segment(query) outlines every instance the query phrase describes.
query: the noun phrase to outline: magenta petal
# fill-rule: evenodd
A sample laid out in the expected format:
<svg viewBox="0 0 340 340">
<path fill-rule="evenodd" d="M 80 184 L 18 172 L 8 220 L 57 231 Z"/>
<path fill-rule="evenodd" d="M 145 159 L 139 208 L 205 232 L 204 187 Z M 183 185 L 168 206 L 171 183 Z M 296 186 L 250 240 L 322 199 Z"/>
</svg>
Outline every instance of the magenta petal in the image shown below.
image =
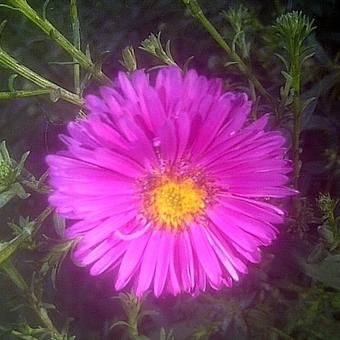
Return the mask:
<svg viewBox="0 0 340 340">
<path fill-rule="evenodd" d="M 177 160 L 181 160 L 186 150 L 189 140 L 191 128 L 191 122 L 186 112 L 182 112 L 180 116 L 180 122 L 178 118 L 175 123 L 177 134 L 177 142 L 178 146 L 177 155 Z"/>
<path fill-rule="evenodd" d="M 222 244 L 214 234 L 208 229 L 207 230 L 207 235 L 208 239 L 216 253 L 216 254 L 228 273 L 235 281 L 239 281 L 239 277 L 237 271 L 234 266 L 232 262 L 234 262 L 232 259 L 233 256 L 230 247 L 226 247 L 226 245 Z"/>
<path fill-rule="evenodd" d="M 284 212 L 280 209 L 271 204 L 263 202 L 257 200 L 253 200 L 236 196 L 234 197 L 228 196 L 230 197 L 224 197 L 221 200 L 223 206 L 235 211 L 236 212 L 242 213 L 250 217 L 254 217 L 258 219 L 266 221 L 270 223 L 283 223 Z"/>
<path fill-rule="evenodd" d="M 196 292 L 196 296 L 200 290 L 204 292 L 206 290 L 207 280 L 207 276 L 205 271 L 201 264 L 198 261 L 197 266 L 197 274 L 196 281 L 197 279 Z"/>
<path fill-rule="evenodd" d="M 127 75 L 123 72 L 120 72 L 119 71 L 117 81 L 118 79 L 118 83 L 122 91 L 126 97 L 126 99 L 128 99 L 135 102 L 138 101 L 138 97 L 136 92 L 130 80 Z"/>
<path fill-rule="evenodd" d="M 133 274 L 137 271 L 146 246 L 148 240 L 150 236 L 150 232 L 143 234 L 140 238 L 137 238 L 131 241 L 130 242 L 121 262 L 115 287 L 118 290 L 124 288 L 131 278 Z"/>
<path fill-rule="evenodd" d="M 160 239 L 160 232 L 155 230 L 154 230 L 150 237 L 144 253 L 140 269 L 136 291 L 136 296 L 142 296 L 145 291 L 149 288 L 154 276 L 157 258 L 155 255 L 155 249 L 158 247 Z"/>
<path fill-rule="evenodd" d="M 85 266 L 89 265 L 99 259 L 102 259 L 105 254 L 114 247 L 117 248 L 114 246 L 116 245 L 111 242 L 106 240 L 100 243 L 95 247 L 91 249 L 91 248 L 84 247 L 80 246 L 80 248 L 77 247 L 73 254 L 73 258 L 77 260 L 77 262 L 83 266 Z"/>
<path fill-rule="evenodd" d="M 231 209 L 225 209 L 225 215 L 228 219 L 228 220 L 236 225 L 240 228 L 249 233 L 259 238 L 264 243 L 269 244 L 276 236 L 278 232 L 277 228 L 276 228 L 268 222 L 262 221 L 258 219 L 254 216 L 255 217 L 249 217 L 248 215 L 237 212 Z"/>
<path fill-rule="evenodd" d="M 168 160 L 172 163 L 175 161 L 177 153 L 177 141 L 175 128 L 173 124 L 170 120 L 166 120 L 163 125 L 159 132 L 159 137 L 161 154 L 163 158 L 164 159 Z"/>
<path fill-rule="evenodd" d="M 122 242 L 117 245 L 111 248 L 112 249 L 100 257 L 98 261 L 97 261 L 92 265 L 90 270 L 90 274 L 94 276 L 99 275 L 108 270 L 119 263 L 124 253 L 126 253 L 128 247 L 128 243 Z"/>
<path fill-rule="evenodd" d="M 241 229 L 235 224 L 228 220 L 228 216 L 225 211 L 221 208 L 212 210 L 207 213 L 212 222 L 225 236 L 227 238 L 232 242 L 238 245 L 247 251 L 251 252 L 255 250 L 257 246 L 261 244 L 260 240 L 259 240 Z"/>
<path fill-rule="evenodd" d="M 171 238 L 174 236 L 165 232 L 161 232 L 160 239 L 158 247 L 158 253 L 155 273 L 154 282 L 154 293 L 156 297 L 160 296 L 163 291 L 166 281 L 168 274 L 170 259 L 170 250 L 171 244 L 170 246 Z"/>
<path fill-rule="evenodd" d="M 103 241 L 113 235 L 115 231 L 123 226 L 129 222 L 134 218 L 136 214 L 136 210 L 132 210 L 122 215 L 118 215 L 108 219 L 107 220 L 91 230 L 87 232 L 85 236 L 81 240 L 80 244 L 89 248 Z"/>
<path fill-rule="evenodd" d="M 250 262 L 255 263 L 257 263 L 261 261 L 261 253 L 259 248 L 254 249 L 253 251 L 249 252 L 244 249 L 240 247 L 235 243 L 233 243 L 233 247 L 247 260 Z"/>
<path fill-rule="evenodd" d="M 180 283 L 179 285 L 178 272 L 179 272 L 178 267 L 176 253 L 176 246 L 177 244 L 176 235 L 172 235 L 174 236 L 170 237 L 169 244 L 170 251 L 169 260 L 169 282 L 168 280 L 170 290 L 173 295 L 177 295 L 181 290 Z"/>
<path fill-rule="evenodd" d="M 173 67 L 165 68 L 161 69 L 158 74 L 156 80 L 155 87 L 158 93 L 162 99 L 163 105 L 167 113 L 171 114 L 173 108 L 179 101 L 182 95 L 182 74 L 181 70 L 177 67 L 171 66 Z"/>
<path fill-rule="evenodd" d="M 129 158 L 120 154 L 116 152 L 103 149 L 98 149 L 96 152 L 95 157 L 97 160 L 103 167 L 125 175 L 129 177 L 134 177 L 143 175 L 144 169 L 140 165 Z"/>
<path fill-rule="evenodd" d="M 194 288 L 195 284 L 195 269 L 193 252 L 191 243 L 190 238 L 188 233 L 185 229 L 179 236 L 178 242 L 180 263 L 179 266 L 180 267 L 181 277 L 182 283 L 186 291 L 190 292 Z"/>
<path fill-rule="evenodd" d="M 246 94 L 244 93 L 235 93 L 233 97 L 231 98 L 229 116 L 230 123 L 227 123 L 228 130 L 231 132 L 237 131 L 241 129 L 245 122 L 248 115 L 249 115 L 251 108 L 251 103 Z"/>
<path fill-rule="evenodd" d="M 213 249 L 209 243 L 205 232 L 203 227 L 192 223 L 189 230 L 190 236 L 196 255 L 206 274 L 210 280 L 214 285 L 219 286 L 221 283 L 222 272 L 218 261 L 215 253 Z"/>
<path fill-rule="evenodd" d="M 108 109 L 104 102 L 103 101 L 97 97 L 93 95 L 89 95 L 85 97 L 85 102 L 88 109 L 93 112 L 98 113 L 102 113 L 107 111 Z"/>
</svg>

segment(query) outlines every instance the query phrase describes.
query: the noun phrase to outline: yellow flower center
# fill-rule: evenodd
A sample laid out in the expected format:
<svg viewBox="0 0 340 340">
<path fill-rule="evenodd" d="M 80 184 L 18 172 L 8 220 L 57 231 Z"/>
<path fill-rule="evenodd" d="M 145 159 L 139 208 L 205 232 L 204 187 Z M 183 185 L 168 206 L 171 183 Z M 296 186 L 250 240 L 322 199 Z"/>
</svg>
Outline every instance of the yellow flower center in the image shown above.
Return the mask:
<svg viewBox="0 0 340 340">
<path fill-rule="evenodd" d="M 149 198 L 149 202 L 147 210 L 150 217 L 160 224 L 171 228 L 178 229 L 183 225 L 183 222 L 189 222 L 204 209 L 205 203 L 206 191 L 198 186 L 192 179 L 186 179 L 178 180 L 163 176 L 150 193 Z"/>
</svg>

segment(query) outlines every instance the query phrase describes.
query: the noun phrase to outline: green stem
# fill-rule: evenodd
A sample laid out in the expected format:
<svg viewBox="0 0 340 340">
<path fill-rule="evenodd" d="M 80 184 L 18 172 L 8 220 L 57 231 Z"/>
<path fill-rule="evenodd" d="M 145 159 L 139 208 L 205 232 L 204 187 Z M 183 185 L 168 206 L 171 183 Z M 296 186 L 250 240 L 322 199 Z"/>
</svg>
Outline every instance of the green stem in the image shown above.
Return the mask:
<svg viewBox="0 0 340 340">
<path fill-rule="evenodd" d="M 36 90 L 21 90 L 6 92 L 0 92 L 0 100 L 7 99 L 17 99 L 24 98 L 41 95 L 48 94 L 52 93 L 50 89 L 38 89 Z"/>
<path fill-rule="evenodd" d="M 299 178 L 301 166 L 300 155 L 300 143 L 301 121 L 301 101 L 300 97 L 301 93 L 301 66 L 299 60 L 299 53 L 294 53 L 291 57 L 292 61 L 290 74 L 294 75 L 293 76 L 293 81 L 292 86 L 295 92 L 292 105 L 293 115 L 294 116 L 293 123 L 293 182 L 294 188 L 298 190 Z M 294 196 L 293 200 L 294 214 L 297 219 L 300 215 L 301 209 L 301 201 L 299 196 Z"/>
<path fill-rule="evenodd" d="M 30 289 L 25 280 L 20 273 L 15 267 L 8 256 L 5 261 L 1 263 L 1 267 L 16 286 L 24 293 L 32 308 L 37 314 L 43 325 L 49 330 L 51 334 L 56 335 L 61 338 L 61 335 L 55 327 L 53 323 L 49 317 L 46 309 L 40 306 L 40 303 Z M 37 232 L 41 225 L 51 213 L 54 209 L 48 206 L 35 220 L 35 224 L 36 228 L 34 229 L 33 234 Z M 11 250 L 13 250 L 11 256 L 19 246 L 31 236 L 28 232 L 17 237 L 16 247 Z"/>
<path fill-rule="evenodd" d="M 135 319 L 129 319 L 128 324 L 129 322 L 129 336 L 131 340 L 133 340 L 139 337 L 138 325 L 138 321 Z"/>
<path fill-rule="evenodd" d="M 26 282 L 22 276 L 15 267 L 10 259 L 8 259 L 8 260 L 3 263 L 2 263 L 1 267 L 8 276 L 12 281 L 21 291 L 28 292 L 29 290 L 29 288 Z"/>
<path fill-rule="evenodd" d="M 77 2 L 76 0 L 70 0 L 70 14 L 72 27 L 73 37 L 73 43 L 75 47 L 76 47 L 79 51 L 81 47 L 80 36 L 80 25 L 78 17 Z M 80 83 L 80 67 L 79 63 L 76 62 L 77 60 L 73 57 L 74 64 L 73 68 L 74 72 L 74 84 L 75 92 L 80 96 L 81 92 Z"/>
<path fill-rule="evenodd" d="M 53 210 L 54 209 L 48 206 L 35 220 L 35 228 L 31 234 L 27 232 L 19 235 L 14 238 L 10 241 L 5 244 L 1 249 L 0 265 L 1 265 L 13 256 L 14 254 L 22 245 L 25 242 L 36 233 L 45 219 L 52 213 Z"/>
<path fill-rule="evenodd" d="M 27 187 L 28 188 L 33 191 L 42 194 L 47 194 L 51 192 L 51 189 L 46 185 L 41 185 L 41 187 L 38 183 L 38 181 L 32 182 L 34 181 L 29 181 L 24 179 L 20 179 L 20 183 Z"/>
<path fill-rule="evenodd" d="M 36 233 L 40 227 L 43 222 L 47 219 L 49 215 L 53 212 L 54 208 L 50 207 L 52 206 L 47 206 L 42 213 L 38 215 L 38 216 L 35 220 L 36 229 L 35 227 L 34 232 L 35 233 Z"/>
<path fill-rule="evenodd" d="M 50 92 L 57 91 L 58 95 L 64 100 L 76 105 L 81 106 L 83 105 L 83 101 L 76 95 L 70 92 L 56 84 L 44 78 L 27 67 L 21 64 L 15 59 L 2 49 L 0 47 L 0 65 L 13 71 L 17 73 L 23 77 L 31 81 L 46 91 L 49 90 Z"/>
<path fill-rule="evenodd" d="M 76 47 L 69 41 L 47 20 L 38 15 L 36 11 L 24 0 L 7 0 L 7 2 L 22 13 L 31 21 L 36 25 L 44 32 L 53 40 L 58 44 L 71 56 L 85 69 L 89 71 L 97 80 L 104 84 L 111 84 L 111 81 L 100 69 L 96 68 L 92 61 L 79 49 Z"/>
<path fill-rule="evenodd" d="M 255 88 L 253 82 L 249 81 L 248 80 L 250 92 L 251 98 L 253 103 L 251 111 L 251 115 L 254 122 L 257 118 L 257 101 Z"/>
<path fill-rule="evenodd" d="M 297 190 L 298 188 L 298 183 L 301 165 L 300 158 L 300 142 L 299 144 L 301 125 L 301 110 L 300 95 L 296 94 L 293 101 L 293 111 L 294 115 L 293 132 L 293 151 L 294 157 L 293 155 L 294 163 L 293 180 L 294 186 Z"/>
<path fill-rule="evenodd" d="M 32 308 L 36 313 L 43 325 L 48 329 L 50 333 L 57 336 L 61 338 L 61 335 L 54 325 L 47 313 L 46 309 L 39 306 L 39 302 L 34 295 L 23 277 L 10 260 L 5 261 L 1 267 L 16 286 L 24 293 Z"/>
<path fill-rule="evenodd" d="M 209 33 L 212 37 L 218 44 L 228 55 L 234 62 L 236 62 L 239 69 L 242 73 L 246 75 L 248 79 L 252 82 L 256 89 L 270 102 L 276 106 L 276 101 L 266 90 L 237 53 L 229 46 L 220 34 L 207 18 L 204 14 L 201 8 L 196 0 L 181 0 L 190 11 L 194 18 L 196 18 Z"/>
</svg>

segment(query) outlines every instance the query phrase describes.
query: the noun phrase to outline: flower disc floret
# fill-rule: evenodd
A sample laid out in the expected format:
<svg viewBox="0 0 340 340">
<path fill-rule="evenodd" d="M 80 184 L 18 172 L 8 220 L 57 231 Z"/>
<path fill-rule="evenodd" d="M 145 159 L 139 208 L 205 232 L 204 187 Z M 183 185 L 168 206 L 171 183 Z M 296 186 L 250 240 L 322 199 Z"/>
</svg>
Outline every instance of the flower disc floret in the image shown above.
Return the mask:
<svg viewBox="0 0 340 340">
<path fill-rule="evenodd" d="M 146 214 L 155 224 L 174 229 L 181 229 L 186 223 L 190 223 L 193 219 L 198 217 L 205 207 L 205 200 L 206 194 L 205 190 L 198 187 L 192 179 L 173 179 L 166 176 L 161 178 L 156 187 L 148 193 L 147 198 L 145 198 L 146 209 Z"/>
</svg>

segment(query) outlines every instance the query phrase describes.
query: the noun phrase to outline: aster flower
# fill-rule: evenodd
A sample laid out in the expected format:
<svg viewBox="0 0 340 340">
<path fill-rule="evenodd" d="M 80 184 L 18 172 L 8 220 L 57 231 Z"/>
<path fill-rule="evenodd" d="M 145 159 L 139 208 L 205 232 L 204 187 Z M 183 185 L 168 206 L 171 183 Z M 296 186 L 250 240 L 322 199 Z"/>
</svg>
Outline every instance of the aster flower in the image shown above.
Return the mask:
<svg viewBox="0 0 340 340">
<path fill-rule="evenodd" d="M 267 201 L 271 197 L 279 198 L 295 194 L 294 190 L 286 186 L 289 181 L 287 174 L 291 171 L 291 164 L 286 158 L 285 138 L 279 131 L 265 131 L 268 114 L 250 124 L 245 124 L 252 104 L 245 93 L 223 92 L 220 79 L 209 80 L 190 69 L 184 76 L 179 68 L 171 66 L 159 70 L 153 86 L 144 71 L 139 70 L 130 75 L 119 73 L 114 87 L 100 87 L 100 97 L 87 95 L 86 104 L 89 114 L 85 120 L 68 123 L 68 135 L 60 136 L 68 149 L 57 154 L 48 156 L 50 183 L 55 190 L 48 199 L 61 215 L 72 221 L 64 234 L 66 238 L 80 240 L 73 254 L 74 261 L 81 266 L 90 266 L 90 275 L 111 271 L 116 289 L 121 290 L 129 284 L 139 297 L 150 288 L 157 297 L 166 292 L 175 295 L 182 292 L 196 294 L 210 286 L 214 289 L 230 286 L 247 271 L 248 262 L 260 262 L 260 247 L 269 245 L 278 233 L 276 226 L 284 221 L 284 211 Z"/>
</svg>

